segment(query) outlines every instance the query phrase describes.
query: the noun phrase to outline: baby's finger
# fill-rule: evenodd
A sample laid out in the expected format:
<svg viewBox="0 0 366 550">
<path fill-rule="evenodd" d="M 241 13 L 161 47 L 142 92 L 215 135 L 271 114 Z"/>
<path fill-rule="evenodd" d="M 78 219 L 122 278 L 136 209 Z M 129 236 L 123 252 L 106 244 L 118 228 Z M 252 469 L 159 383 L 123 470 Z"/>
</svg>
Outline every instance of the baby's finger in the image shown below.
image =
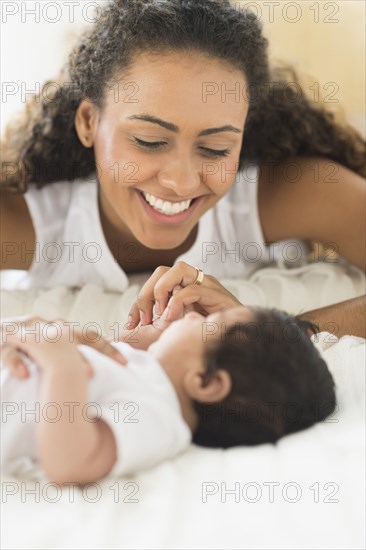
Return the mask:
<svg viewBox="0 0 366 550">
<path fill-rule="evenodd" d="M 29 371 L 27 366 L 22 360 L 21 355 L 17 349 L 13 346 L 8 344 L 0 345 L 1 360 L 2 364 L 10 369 L 11 373 L 18 378 L 25 378 L 29 376 Z"/>
<path fill-rule="evenodd" d="M 88 331 L 88 336 L 78 331 L 75 331 L 75 338 L 78 343 L 81 344 L 87 345 L 95 349 L 101 353 L 115 360 L 121 364 L 126 366 L 127 362 L 125 357 L 105 338 L 101 336 L 96 332 L 92 331 Z"/>
<path fill-rule="evenodd" d="M 159 279 L 172 268 L 165 266 L 159 266 L 140 290 L 136 301 L 130 309 L 128 319 L 128 328 L 131 329 L 138 325 L 139 321 L 143 325 L 151 324 L 153 317 L 153 312 L 154 304 L 156 314 L 160 314 L 162 310 L 159 312 L 159 304 L 155 303 L 154 289 Z"/>
</svg>

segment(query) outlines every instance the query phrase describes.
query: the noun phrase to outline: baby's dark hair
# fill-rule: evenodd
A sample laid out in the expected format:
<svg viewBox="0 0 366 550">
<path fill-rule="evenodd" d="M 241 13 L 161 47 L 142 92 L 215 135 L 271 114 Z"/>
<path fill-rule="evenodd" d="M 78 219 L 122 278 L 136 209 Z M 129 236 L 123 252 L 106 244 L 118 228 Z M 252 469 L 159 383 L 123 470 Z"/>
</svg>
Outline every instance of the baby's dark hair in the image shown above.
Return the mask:
<svg viewBox="0 0 366 550">
<path fill-rule="evenodd" d="M 310 334 L 318 332 L 318 327 L 310 321 L 300 320 L 291 315 L 276 309 L 252 308 L 256 320 L 246 323 L 235 323 L 222 332 L 221 340 L 208 346 L 205 357 L 207 369 L 203 379 L 208 381 L 212 375 L 220 369 L 224 369 L 230 374 L 232 385 L 230 392 L 224 400 L 218 403 L 202 403 L 194 401 L 194 407 L 198 415 L 198 427 L 193 436 L 194 443 L 204 446 L 225 448 L 241 445 L 254 445 L 264 443 L 274 443 L 283 436 L 307 428 L 329 416 L 335 410 L 336 402 L 334 380 L 319 352 L 310 339 Z"/>
</svg>

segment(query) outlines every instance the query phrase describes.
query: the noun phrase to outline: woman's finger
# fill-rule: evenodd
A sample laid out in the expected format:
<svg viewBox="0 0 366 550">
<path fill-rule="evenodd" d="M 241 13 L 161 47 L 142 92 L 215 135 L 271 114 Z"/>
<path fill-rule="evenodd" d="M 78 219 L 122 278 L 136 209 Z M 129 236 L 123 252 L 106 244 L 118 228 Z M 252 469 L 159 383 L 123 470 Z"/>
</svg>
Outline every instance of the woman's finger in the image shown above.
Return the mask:
<svg viewBox="0 0 366 550">
<path fill-rule="evenodd" d="M 184 262 L 179 262 L 171 268 L 164 276 L 159 279 L 154 288 L 154 296 L 156 301 L 161 305 L 162 309 L 161 314 L 165 309 L 172 295 L 176 294 L 175 289 L 179 291 L 183 288 L 192 285 L 199 287 L 213 287 L 209 275 L 203 276 L 203 280 L 200 285 L 194 285 L 198 274 L 197 268 Z"/>
<path fill-rule="evenodd" d="M 240 301 L 228 291 L 218 283 L 219 286 L 216 288 L 193 285 L 189 285 L 170 298 L 168 305 L 162 316 L 165 321 L 172 321 L 181 318 L 182 312 L 186 312 L 193 304 L 195 310 L 204 315 L 208 315 L 217 311 L 239 305 L 242 305 Z"/>
<path fill-rule="evenodd" d="M 160 308 L 160 305 L 155 303 L 154 288 L 161 277 L 172 268 L 165 266 L 159 266 L 142 287 L 137 297 L 136 301 L 130 309 L 128 317 L 128 328 L 131 329 L 138 325 L 140 321 L 142 325 L 152 324 L 154 304 L 156 314 L 158 315 L 164 310 Z"/>
<path fill-rule="evenodd" d="M 29 370 L 27 366 L 22 359 L 22 354 L 13 346 L 9 344 L 4 344 L 0 346 L 1 362 L 3 365 L 10 369 L 11 373 L 18 378 L 25 378 L 29 376 Z"/>
<path fill-rule="evenodd" d="M 161 308 L 160 315 L 166 307 L 172 295 L 177 294 L 174 290 L 180 290 L 190 285 L 199 286 L 212 286 L 210 280 L 209 276 L 204 277 L 204 279 L 201 285 L 194 285 L 198 273 L 196 268 L 182 261 L 176 264 L 159 279 L 155 285 L 154 290 L 154 298 L 156 302 L 160 304 Z"/>
<path fill-rule="evenodd" d="M 153 314 L 161 315 L 165 309 L 174 289 L 182 288 L 194 283 L 197 277 L 197 269 L 185 262 L 180 261 L 172 267 L 160 266 L 155 270 L 153 274 L 140 290 L 137 300 L 129 312 L 129 328 L 133 328 L 141 321 L 142 326 L 143 325 L 152 323 Z"/>
</svg>

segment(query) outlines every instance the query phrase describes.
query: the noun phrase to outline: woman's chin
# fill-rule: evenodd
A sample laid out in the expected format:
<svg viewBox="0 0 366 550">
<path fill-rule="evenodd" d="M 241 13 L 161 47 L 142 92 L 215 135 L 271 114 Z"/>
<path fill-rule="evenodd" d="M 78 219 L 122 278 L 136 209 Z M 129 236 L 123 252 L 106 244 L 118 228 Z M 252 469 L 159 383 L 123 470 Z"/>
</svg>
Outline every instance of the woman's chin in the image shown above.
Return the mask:
<svg viewBox="0 0 366 550">
<path fill-rule="evenodd" d="M 152 235 L 148 236 L 144 236 L 140 241 L 141 244 L 147 248 L 154 250 L 161 250 L 159 251 L 168 250 L 172 250 L 177 248 L 182 245 L 185 241 L 187 237 L 184 233 L 181 237 L 177 236 L 170 238 L 166 235 L 159 238 L 152 238 Z"/>
</svg>

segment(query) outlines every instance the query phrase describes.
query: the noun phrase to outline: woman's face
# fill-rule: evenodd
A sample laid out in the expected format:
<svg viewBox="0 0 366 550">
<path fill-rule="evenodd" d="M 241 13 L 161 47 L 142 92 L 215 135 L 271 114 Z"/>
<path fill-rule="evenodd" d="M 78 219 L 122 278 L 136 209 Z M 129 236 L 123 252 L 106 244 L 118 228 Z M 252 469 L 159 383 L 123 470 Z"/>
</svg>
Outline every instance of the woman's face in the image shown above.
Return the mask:
<svg viewBox="0 0 366 550">
<path fill-rule="evenodd" d="M 177 53 L 164 56 L 140 54 L 122 82 L 107 91 L 104 109 L 99 113 L 91 102 L 84 101 L 80 106 L 76 118 L 76 125 L 80 137 L 88 133 L 93 143 L 101 188 L 100 193 L 103 212 L 121 235 L 135 239 L 150 249 L 174 249 L 186 240 L 202 215 L 216 203 L 229 189 L 235 180 L 243 136 L 243 129 L 249 106 L 244 92 L 246 83 L 243 74 L 218 60 L 200 56 Z"/>
</svg>

